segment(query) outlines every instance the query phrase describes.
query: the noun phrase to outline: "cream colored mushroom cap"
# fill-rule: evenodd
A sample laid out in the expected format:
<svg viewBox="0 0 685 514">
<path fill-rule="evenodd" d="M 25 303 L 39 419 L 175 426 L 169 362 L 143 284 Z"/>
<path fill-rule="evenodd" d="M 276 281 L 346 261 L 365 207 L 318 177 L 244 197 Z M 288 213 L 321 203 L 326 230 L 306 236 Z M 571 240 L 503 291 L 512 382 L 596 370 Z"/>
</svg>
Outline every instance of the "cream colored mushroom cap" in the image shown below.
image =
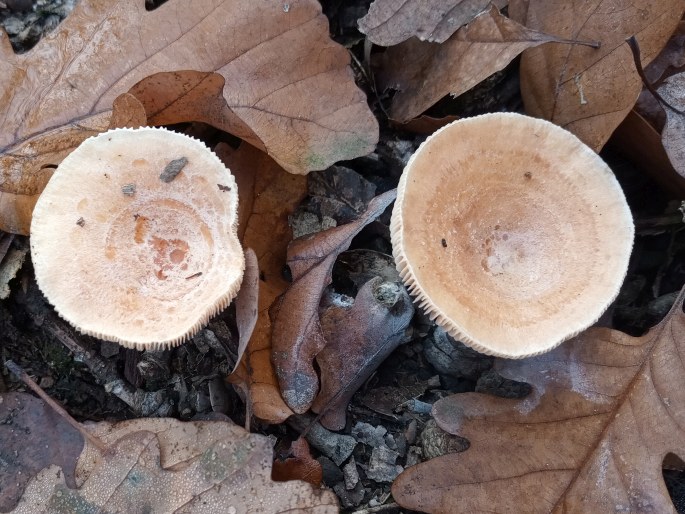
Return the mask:
<svg viewBox="0 0 685 514">
<path fill-rule="evenodd" d="M 31 225 L 31 251 L 38 285 L 60 315 L 81 332 L 134 348 L 161 348 L 179 344 L 195 334 L 210 318 L 229 304 L 239 289 L 244 269 L 244 257 L 237 235 L 237 189 L 234 177 L 214 153 L 198 140 L 165 129 L 143 128 L 113 130 L 86 140 L 60 164 L 36 204 Z M 175 178 L 169 182 L 161 181 L 160 175 L 172 161 L 183 158 L 188 160 Z"/>
<path fill-rule="evenodd" d="M 633 219 L 620 186 L 608 166 L 574 135 L 551 123 L 521 115 L 499 113 L 460 120 L 440 129 L 423 143 L 409 161 L 400 180 L 391 223 L 393 252 L 400 275 L 423 310 L 452 336 L 482 353 L 511 358 L 521 358 L 546 352 L 595 323 L 617 295 L 626 273 L 634 237 Z"/>
</svg>

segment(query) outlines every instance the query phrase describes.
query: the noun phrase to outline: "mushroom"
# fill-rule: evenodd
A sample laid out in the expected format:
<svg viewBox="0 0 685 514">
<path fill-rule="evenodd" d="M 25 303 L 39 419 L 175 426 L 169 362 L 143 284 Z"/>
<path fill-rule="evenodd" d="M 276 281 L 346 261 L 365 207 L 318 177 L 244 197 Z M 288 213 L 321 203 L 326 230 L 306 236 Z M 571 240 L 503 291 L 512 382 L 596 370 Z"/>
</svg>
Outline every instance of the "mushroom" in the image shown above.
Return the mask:
<svg viewBox="0 0 685 514">
<path fill-rule="evenodd" d="M 460 120 L 440 129 L 423 143 L 409 161 L 401 177 L 391 223 L 393 252 L 401 277 L 423 310 L 452 336 L 482 353 L 511 358 L 521 358 L 546 352 L 595 323 L 617 295 L 627 270 L 634 232 L 632 217 L 618 182 L 603 160 L 571 133 L 546 121 L 510 113 L 496 113 Z"/>
<path fill-rule="evenodd" d="M 229 304 L 239 289 L 244 269 L 244 257 L 237 235 L 237 191 L 235 179 L 215 154 L 199 141 L 187 136 L 160 128 L 114 129 L 86 140 L 59 165 L 36 204 L 31 225 L 31 253 L 38 285 L 59 314 L 81 332 L 137 349 L 170 347 L 179 344 L 195 334 L 210 318 Z"/>
</svg>

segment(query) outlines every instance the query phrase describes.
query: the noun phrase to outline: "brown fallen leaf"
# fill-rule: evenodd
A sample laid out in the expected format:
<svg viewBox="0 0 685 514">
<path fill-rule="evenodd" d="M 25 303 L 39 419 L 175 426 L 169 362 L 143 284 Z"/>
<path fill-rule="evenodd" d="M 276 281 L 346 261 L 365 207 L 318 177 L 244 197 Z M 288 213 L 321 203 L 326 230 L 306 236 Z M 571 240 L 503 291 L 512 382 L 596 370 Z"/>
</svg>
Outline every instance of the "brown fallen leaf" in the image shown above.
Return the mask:
<svg viewBox="0 0 685 514">
<path fill-rule="evenodd" d="M 685 65 L 685 21 L 681 19 L 675 31 L 670 37 L 666 45 L 644 70 L 647 78 L 652 85 L 658 86 L 660 82 L 669 76 L 684 71 Z"/>
<path fill-rule="evenodd" d="M 15 55 L 5 37 L 0 42 L 0 118 L 3 128 L 0 134 L 0 191 L 5 195 L 26 196 L 30 198 L 0 199 L 15 211 L 30 212 L 29 204 L 50 177 L 43 167 L 58 164 L 65 155 L 87 137 L 108 128 L 113 101 L 128 90 L 146 109 L 149 123 L 189 121 L 209 121 L 263 148 L 289 172 L 302 173 L 370 152 L 378 139 L 378 127 L 362 92 L 355 86 L 347 51 L 329 38 L 327 21 L 317 0 L 301 0 L 291 5 L 222 0 L 200 0 L 191 4 L 172 0 L 149 12 L 139 0 L 108 2 L 104 0 L 84 0 L 78 3 L 70 16 L 27 53 Z M 3 226 L 26 233 L 25 213 L 17 227 Z M 6 205 L 0 213 L 11 209 Z"/>
<path fill-rule="evenodd" d="M 307 411 L 316 397 L 319 388 L 318 377 L 313 365 L 314 358 L 325 345 L 318 314 L 320 301 L 325 288 L 331 281 L 331 272 L 337 256 L 348 248 L 353 238 L 369 223 L 381 214 L 395 198 L 397 191 L 391 190 L 374 198 L 360 217 L 350 223 L 297 239 L 288 246 L 287 261 L 294 280 L 285 293 L 274 306 L 272 357 L 282 396 L 288 406 L 295 412 L 300 414 Z"/>
<path fill-rule="evenodd" d="M 108 129 L 123 128 L 138 128 L 148 124 L 148 117 L 144 106 L 133 94 L 125 93 L 116 98 L 113 102 L 111 116 L 109 122 Z"/>
<path fill-rule="evenodd" d="M 667 318 L 643 336 L 635 338 L 614 330 L 603 328 L 590 329 L 549 353 L 518 361 L 498 361 L 498 371 L 511 379 L 528 382 L 533 388 L 531 395 L 522 399 L 504 399 L 477 393 L 458 394 L 440 400 L 434 405 L 433 414 L 439 426 L 450 433 L 466 437 L 472 443 L 468 451 L 431 460 L 408 469 L 393 483 L 393 497 L 406 508 L 429 512 L 452 513 L 481 511 L 545 513 L 550 512 L 675 512 L 662 477 L 662 463 L 666 455 L 681 453 L 685 443 L 685 396 L 683 360 L 681 356 L 685 350 L 685 315 L 683 311 L 684 288 Z"/>
<path fill-rule="evenodd" d="M 563 39 L 527 28 L 500 14 L 494 5 L 488 10 L 480 14 L 469 24 L 461 28 L 442 44 L 423 42 L 415 38 L 390 48 L 379 57 L 378 80 L 379 89 L 395 89 L 399 91 L 393 98 L 389 112 L 391 118 L 404 123 L 419 115 L 447 94 L 457 96 L 467 91 L 497 71 L 502 69 L 525 49 L 550 42 L 569 42 Z"/>
<path fill-rule="evenodd" d="M 441 43 L 448 39 L 457 29 L 473 20 L 476 16 L 487 8 L 492 0 L 375 0 L 370 6 L 367 15 L 360 19 L 358 23 L 360 31 L 367 35 L 368 39 L 375 44 L 386 47 L 398 44 L 412 37 L 418 37 L 420 40 Z M 500 9 L 507 4 L 507 0 L 495 0 L 494 4 Z"/>
<path fill-rule="evenodd" d="M 229 380 L 234 384 L 240 384 L 247 393 L 247 401 L 251 402 L 252 413 L 257 417 L 270 423 L 281 423 L 292 413 L 281 397 L 276 376 L 271 361 L 272 324 L 268 312 L 270 306 L 287 288 L 289 284 L 282 275 L 286 262 L 287 247 L 292 239 L 292 232 L 288 224 L 288 218 L 307 194 L 307 177 L 289 174 L 265 154 L 248 145 L 242 144 L 238 150 L 232 150 L 228 145 L 220 144 L 215 150 L 224 163 L 232 170 L 237 182 L 240 200 L 239 205 L 239 235 L 244 246 L 252 248 L 257 256 L 260 274 L 257 322 L 240 364 Z"/>
<path fill-rule="evenodd" d="M 293 480 L 301 480 L 309 483 L 316 487 L 320 487 L 323 479 L 323 470 L 321 464 L 311 456 L 310 450 L 306 439 L 301 437 L 292 442 L 290 449 L 290 456 L 283 460 L 276 459 L 273 463 L 271 478 L 277 482 L 281 482 Z"/>
<path fill-rule="evenodd" d="M 372 410 L 390 417 L 395 417 L 395 413 L 398 408 L 410 401 L 415 399 L 424 394 L 428 389 L 440 387 L 440 380 L 438 374 L 425 381 L 406 386 L 384 386 L 372 389 L 364 394 L 360 400 L 363 405 Z"/>
<path fill-rule="evenodd" d="M 412 133 L 429 135 L 448 124 L 459 119 L 459 116 L 450 115 L 439 118 L 437 118 L 425 115 L 422 115 L 410 120 L 402 123 L 395 122 L 394 120 L 390 120 L 390 123 L 395 129 Z"/>
<path fill-rule="evenodd" d="M 53 465 L 45 468 L 30 481 L 17 507 L 11 512 L 17 514 L 57 514 L 77 511 L 119 513 L 142 512 L 208 513 L 221 512 L 263 512 L 274 513 L 287 511 L 333 513 L 338 512 L 336 499 L 332 492 L 314 489 L 304 482 L 275 483 L 270 479 L 272 451 L 268 438 L 246 432 L 229 421 L 198 421 L 186 423 L 168 418 L 131 420 L 115 424 L 100 423 L 86 427 L 103 442 L 109 450 L 103 454 L 88 444 L 82 453 L 77 464 L 78 489 L 68 488 L 58 466 Z"/>
<path fill-rule="evenodd" d="M 401 343 L 414 313 L 412 301 L 401 282 L 386 282 L 378 277 L 363 284 L 352 305 L 340 305 L 332 303 L 319 314 L 322 332 L 327 344 L 315 357 L 320 370 L 320 391 L 312 406 L 313 413 L 323 413 L 319 422 L 329 430 L 340 430 L 345 427 L 347 406 L 353 395 L 397 346 Z"/>
<path fill-rule="evenodd" d="M 105 112 L 63 125 L 53 129 L 43 131 L 40 135 L 29 137 L 16 146 L 3 148 L 0 142 L 0 230 L 16 234 L 29 235 L 31 214 L 38 198 L 58 164 L 76 147 L 84 140 L 105 130 L 110 126 L 111 112 Z M 0 68 L 2 65 L 2 55 L 0 55 Z M 0 75 L 0 88 L 2 78 Z"/>
<path fill-rule="evenodd" d="M 83 436 L 40 400 L 28 394 L 10 392 L 0 394 L 0 480 L 0 512 L 8 512 L 14 508 L 23 494 L 27 483 L 41 470 L 53 464 L 61 468 L 66 483 L 71 487 L 76 487 L 75 472 L 77 460 L 83 449 Z"/>
<path fill-rule="evenodd" d="M 608 143 L 614 150 L 625 155 L 658 182 L 665 191 L 669 191 L 676 197 L 685 198 L 685 178 L 676 172 L 665 151 L 661 136 L 654 127 L 637 112 L 633 108 L 613 133 Z"/>
<path fill-rule="evenodd" d="M 531 29 L 553 33 L 565 38 L 600 41 L 600 49 L 577 46 L 548 45 L 527 49 L 523 54 L 521 62 L 521 90 L 527 114 L 547 119 L 571 131 L 598 152 L 633 106 L 642 86 L 634 66 L 632 54 L 625 40 L 632 35 L 637 35 L 642 51 L 642 66 L 646 66 L 662 49 L 677 26 L 685 8 L 684 0 L 658 0 L 637 4 L 629 0 L 585 0 L 577 5 L 562 0 L 511 0 L 509 11 L 511 17 Z"/>
<path fill-rule="evenodd" d="M 681 177 L 685 177 L 685 72 L 673 75 L 666 79 L 662 85 L 658 88 L 658 92 L 662 97 L 673 108 L 665 107 L 664 109 L 666 116 L 666 122 L 662 131 L 662 140 L 664 148 L 672 165 L 676 171 Z M 673 110 L 677 108 L 679 112 Z"/>
</svg>

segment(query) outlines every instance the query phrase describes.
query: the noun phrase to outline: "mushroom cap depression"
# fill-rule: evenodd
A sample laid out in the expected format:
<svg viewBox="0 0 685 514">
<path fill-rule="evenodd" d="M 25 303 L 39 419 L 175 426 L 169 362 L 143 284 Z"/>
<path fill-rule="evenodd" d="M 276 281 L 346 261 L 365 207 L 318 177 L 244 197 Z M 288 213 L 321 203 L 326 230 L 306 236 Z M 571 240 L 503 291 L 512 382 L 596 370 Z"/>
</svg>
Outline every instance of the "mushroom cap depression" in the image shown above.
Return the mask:
<svg viewBox="0 0 685 514">
<path fill-rule="evenodd" d="M 459 120 L 437 131 L 421 145 L 408 163 L 401 177 L 391 223 L 393 251 L 400 275 L 425 312 L 455 338 L 483 353 L 518 359 L 548 351 L 596 322 L 618 293 L 626 273 L 634 235 L 632 216 L 620 187 L 609 167 L 574 135 L 549 122 L 520 115 L 499 113 Z"/>
<path fill-rule="evenodd" d="M 229 304 L 239 289 L 244 268 L 244 257 L 237 235 L 237 191 L 235 179 L 215 154 L 198 140 L 165 129 L 143 128 L 113 130 L 86 140 L 60 164 L 37 202 L 31 224 L 31 251 L 38 285 L 60 315 L 83 333 L 139 349 L 167 347 L 181 343 L 198 331 L 210 318 Z"/>
</svg>

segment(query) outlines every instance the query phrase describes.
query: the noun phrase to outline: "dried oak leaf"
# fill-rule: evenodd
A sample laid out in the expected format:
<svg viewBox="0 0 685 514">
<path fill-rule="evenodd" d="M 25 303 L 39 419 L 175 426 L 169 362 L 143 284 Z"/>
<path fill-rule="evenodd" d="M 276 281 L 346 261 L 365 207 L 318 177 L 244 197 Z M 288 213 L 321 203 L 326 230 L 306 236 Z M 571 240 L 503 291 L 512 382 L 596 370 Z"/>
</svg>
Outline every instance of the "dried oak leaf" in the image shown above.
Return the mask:
<svg viewBox="0 0 685 514">
<path fill-rule="evenodd" d="M 678 72 L 682 72 L 685 67 L 685 21 L 681 19 L 675 31 L 670 37 L 666 45 L 644 70 L 646 76 L 649 82 L 653 85 L 657 85 L 664 79 Z"/>
<path fill-rule="evenodd" d="M 369 223 L 381 214 L 395 198 L 396 191 L 392 190 L 373 198 L 365 211 L 353 222 L 294 240 L 288 247 L 287 262 L 292 274 L 293 282 L 274 307 L 272 358 L 283 399 L 294 412 L 303 413 L 307 411 L 316 397 L 319 388 L 318 377 L 313 365 L 314 358 L 325 345 L 319 319 L 319 304 L 325 288 L 331 281 L 331 272 L 337 256 L 348 248 L 353 238 Z"/>
<path fill-rule="evenodd" d="M 365 283 L 359 291 L 352 305 L 339 305 L 335 301 L 320 313 L 320 325 L 327 345 L 315 356 L 320 372 L 320 391 L 312 406 L 314 413 L 323 413 L 320 420 L 321 424 L 330 430 L 340 430 L 345 427 L 347 405 L 354 394 L 388 356 L 401 342 L 414 313 L 412 301 L 401 282 L 385 282 L 379 276 Z"/>
<path fill-rule="evenodd" d="M 0 394 L 0 512 L 8 512 L 16 506 L 28 482 L 41 470 L 51 465 L 55 465 L 62 469 L 65 482 L 71 487 L 76 487 L 75 474 L 76 464 L 84 444 L 82 435 L 42 401 L 28 394 L 11 392 Z"/>
<path fill-rule="evenodd" d="M 289 284 L 283 277 L 287 248 L 292 238 L 292 232 L 288 224 L 288 218 L 307 194 L 307 177 L 286 173 L 274 160 L 251 146 L 243 144 L 236 151 L 221 143 L 215 150 L 224 163 L 229 167 L 236 178 L 239 194 L 239 235 L 244 247 L 251 247 L 257 256 L 259 271 L 258 316 L 254 330 L 238 367 L 229 380 L 243 389 L 252 412 L 257 417 L 270 423 L 281 423 L 292 413 L 281 397 L 271 358 L 272 325 L 269 315 L 269 307 L 287 288 Z"/>
<path fill-rule="evenodd" d="M 424 135 L 429 135 L 448 124 L 461 118 L 454 115 L 448 115 L 443 117 L 437 118 L 426 115 L 421 115 L 406 122 L 400 123 L 390 119 L 390 123 L 393 128 L 401 131 Z"/>
<path fill-rule="evenodd" d="M 359 20 L 358 25 L 361 32 L 365 34 L 371 42 L 381 46 L 390 46 L 398 44 L 414 36 L 423 41 L 441 43 L 448 39 L 457 29 L 473 20 L 476 16 L 487 8 L 492 0 L 375 0 L 370 6 L 367 15 Z M 500 9 L 507 4 L 507 0 L 494 0 L 494 4 Z"/>
<path fill-rule="evenodd" d="M 338 513 L 336 498 L 332 492 L 315 489 L 303 482 L 276 483 L 271 480 L 272 447 L 267 438 L 249 433 L 228 421 L 198 421 L 185 423 L 171 418 L 128 420 L 114 425 L 102 423 L 86 427 L 102 440 L 109 451 L 103 454 L 87 444 L 79 459 L 76 471 L 79 483 L 77 489 L 69 488 L 65 483 L 59 468 L 55 465 L 46 468 L 30 481 L 21 500 L 12 514 L 92 512 L 122 513 L 139 512 L 179 513 L 250 512 L 289 512 Z"/>
<path fill-rule="evenodd" d="M 379 57 L 378 82 L 380 89 L 392 88 L 398 90 L 392 101 L 389 113 L 392 119 L 402 122 L 415 118 L 447 94 L 457 96 L 467 91 L 497 71 L 502 69 L 524 50 L 545 43 L 566 41 L 557 37 L 530 29 L 500 14 L 494 5 L 488 10 L 483 12 L 469 24 L 461 28 L 442 44 L 423 42 L 415 38 L 390 48 Z"/>
<path fill-rule="evenodd" d="M 308 443 L 304 438 L 301 437 L 292 442 L 290 449 L 290 456 L 282 460 L 277 459 L 273 461 L 272 474 L 271 476 L 274 481 L 281 482 L 293 480 L 301 480 L 309 483 L 316 487 L 320 487 L 323 480 L 323 471 L 321 463 L 312 457 Z"/>
<path fill-rule="evenodd" d="M 458 394 L 440 400 L 434 405 L 433 414 L 439 426 L 450 433 L 466 437 L 472 446 L 464 453 L 443 456 L 407 469 L 393 484 L 393 496 L 403 507 L 430 512 L 453 513 L 488 510 L 494 512 L 675 512 L 662 477 L 662 462 L 668 453 L 681 454 L 685 443 L 685 393 L 682 355 L 685 351 L 685 316 L 683 309 L 684 288 L 666 319 L 638 339 L 607 328 L 592 328 L 547 354 L 518 361 L 499 361 L 499 372 L 512 379 L 526 381 L 532 386 L 532 393 L 524 399 L 502 399 L 479 393 Z"/>
<path fill-rule="evenodd" d="M 15 56 L 4 33 L 0 39 L 0 163 L 0 205 L 0 215 L 13 208 L 20 221 L 0 227 L 25 233 L 27 214 L 51 174 L 45 167 L 55 165 L 83 140 L 108 128 L 114 99 L 129 91 L 146 110 L 148 124 L 207 121 L 264 149 L 283 167 L 292 173 L 303 173 L 370 152 L 377 141 L 378 125 L 367 105 L 365 96 L 354 84 L 347 51 L 329 38 L 327 21 L 317 0 L 299 0 L 289 4 L 226 0 L 168 1 L 150 13 L 139 0 L 82 0 L 68 18 L 27 53 Z"/>
<path fill-rule="evenodd" d="M 677 112 L 671 108 L 665 107 L 666 121 L 661 135 L 664 148 L 673 167 L 680 176 L 685 177 L 685 72 L 673 75 L 666 79 L 658 89 L 659 94 L 672 106 L 681 112 Z"/>
<path fill-rule="evenodd" d="M 577 46 L 547 45 L 526 50 L 521 59 L 521 90 L 526 110 L 531 115 L 544 118 L 571 131 L 598 152 L 633 106 L 641 90 L 641 82 L 634 65 L 632 54 L 624 39 L 636 34 L 642 51 L 642 66 L 646 66 L 660 52 L 677 26 L 685 8 L 684 0 L 655 0 L 648 2 L 636 3 L 631 0 L 586 0 L 576 3 L 570 3 L 564 0 L 511 0 L 509 10 L 512 18 L 532 29 L 553 33 L 566 38 L 581 40 L 600 41 L 600 49 Z"/>
<path fill-rule="evenodd" d="M 632 109 L 613 133 L 608 143 L 614 150 L 625 155 L 658 182 L 665 190 L 670 192 L 676 197 L 685 198 L 685 177 L 677 173 L 665 150 L 661 135 L 636 109 Z"/>
</svg>

